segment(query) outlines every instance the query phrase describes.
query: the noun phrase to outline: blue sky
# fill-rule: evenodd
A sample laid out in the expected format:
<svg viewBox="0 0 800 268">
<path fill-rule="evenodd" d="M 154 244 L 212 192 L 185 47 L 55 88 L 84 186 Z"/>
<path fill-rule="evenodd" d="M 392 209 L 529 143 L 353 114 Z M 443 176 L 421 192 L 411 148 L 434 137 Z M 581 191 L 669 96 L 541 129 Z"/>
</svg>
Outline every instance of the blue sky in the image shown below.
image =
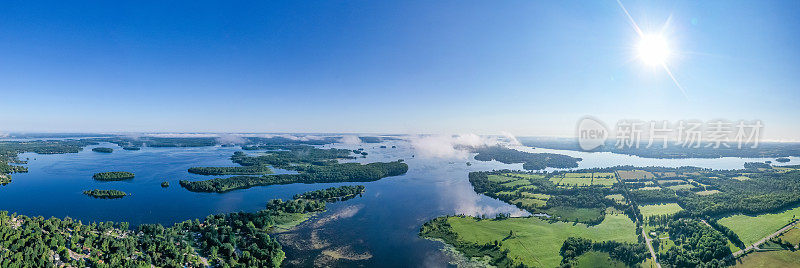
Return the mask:
<svg viewBox="0 0 800 268">
<path fill-rule="evenodd" d="M 616 1 L 145 1 L 122 2 L 6 1 L 0 7 L 0 131 L 310 132 L 451 133 L 510 134 L 572 136 L 577 120 L 591 114 L 609 123 L 621 119 L 660 120 L 762 119 L 767 139 L 798 139 L 800 86 L 800 1 L 622 1 L 645 32 L 662 32 L 675 53 L 667 62 L 679 82 L 687 89 L 687 100 L 663 69 L 650 67 L 637 59 L 634 47 L 638 37 Z"/>
</svg>

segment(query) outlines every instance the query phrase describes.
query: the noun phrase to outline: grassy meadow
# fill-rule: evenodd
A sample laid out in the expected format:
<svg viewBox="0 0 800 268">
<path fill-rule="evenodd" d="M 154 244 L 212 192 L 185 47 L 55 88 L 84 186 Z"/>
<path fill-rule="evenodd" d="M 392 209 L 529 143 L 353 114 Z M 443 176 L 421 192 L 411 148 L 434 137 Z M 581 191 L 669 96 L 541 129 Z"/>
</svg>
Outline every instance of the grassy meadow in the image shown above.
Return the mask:
<svg viewBox="0 0 800 268">
<path fill-rule="evenodd" d="M 719 219 L 718 223 L 729 228 L 736 233 L 745 244 L 750 245 L 780 229 L 792 221 L 796 216 L 800 216 L 800 206 L 780 213 L 764 214 L 756 216 L 751 216 L 739 214 Z"/>
<path fill-rule="evenodd" d="M 513 218 L 502 220 L 482 220 L 466 217 L 452 217 L 447 219 L 454 232 L 459 233 L 459 239 L 470 243 L 483 244 L 492 243 L 496 240 L 502 242 L 502 248 L 509 251 L 509 256 L 514 262 L 536 267 L 558 267 L 562 258 L 559 254 L 559 250 L 566 239 L 571 236 L 588 238 L 597 241 L 614 241 L 637 243 L 637 236 L 635 230 L 635 225 L 627 216 L 619 214 L 617 215 L 607 215 L 602 223 L 594 226 L 589 226 L 580 223 L 558 222 L 552 223 L 535 217 L 527 218 Z M 513 236 L 509 236 L 510 231 L 513 231 Z"/>
</svg>

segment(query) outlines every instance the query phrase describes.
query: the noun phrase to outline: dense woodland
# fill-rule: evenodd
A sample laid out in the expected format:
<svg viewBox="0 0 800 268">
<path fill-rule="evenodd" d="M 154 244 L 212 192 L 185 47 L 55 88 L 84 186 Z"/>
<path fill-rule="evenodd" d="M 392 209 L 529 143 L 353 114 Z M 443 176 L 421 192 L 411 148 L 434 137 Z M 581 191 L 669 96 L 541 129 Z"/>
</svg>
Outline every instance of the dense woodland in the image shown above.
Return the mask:
<svg viewBox="0 0 800 268">
<path fill-rule="evenodd" d="M 115 171 L 111 172 L 107 172 L 97 173 L 93 175 L 93 179 L 103 181 L 115 181 L 131 179 L 135 177 L 135 174 L 130 172 L 118 171 Z"/>
<path fill-rule="evenodd" d="M 672 247 L 665 253 L 660 254 L 658 258 L 662 265 L 666 267 L 723 267 L 727 266 L 726 259 L 732 253 L 723 234 L 697 220 L 682 219 L 671 221 L 668 225 L 668 230 L 671 240 L 675 242 L 676 246 Z"/>
<path fill-rule="evenodd" d="M 480 161 L 490 161 L 495 160 L 506 164 L 523 163 L 523 168 L 527 170 L 540 170 L 548 167 L 559 168 L 573 168 L 578 167 L 577 162 L 582 160 L 579 158 L 574 158 L 566 155 L 546 153 L 532 153 L 520 151 L 500 146 L 490 146 L 486 147 L 479 147 L 472 150 L 477 154 L 473 159 Z"/>
<path fill-rule="evenodd" d="M 156 224 L 142 225 L 131 231 L 127 223 L 96 223 L 86 224 L 67 218 L 63 219 L 21 216 L 0 211 L 0 267 L 56 267 L 61 266 L 86 267 L 200 267 L 208 266 L 227 267 L 279 267 L 285 256 L 280 244 L 268 234 L 284 213 L 307 213 L 325 210 L 325 201 L 304 197 L 287 201 L 273 200 L 269 202 L 266 209 L 251 213 L 242 212 L 216 215 L 211 215 L 201 220 L 186 221 L 167 227 Z M 335 188 L 327 191 L 346 193 L 350 191 Z"/>
</svg>

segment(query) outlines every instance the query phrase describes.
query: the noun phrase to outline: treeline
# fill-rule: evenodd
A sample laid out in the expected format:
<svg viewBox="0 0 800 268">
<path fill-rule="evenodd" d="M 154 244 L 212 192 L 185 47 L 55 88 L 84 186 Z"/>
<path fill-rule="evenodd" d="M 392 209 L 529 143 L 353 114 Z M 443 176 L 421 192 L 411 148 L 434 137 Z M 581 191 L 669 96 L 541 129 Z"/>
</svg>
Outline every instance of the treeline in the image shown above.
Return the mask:
<svg viewBox="0 0 800 268">
<path fill-rule="evenodd" d="M 97 180 L 106 181 L 114 181 L 125 180 L 134 178 L 135 174 L 130 172 L 118 171 L 114 171 L 112 172 L 107 172 L 97 173 L 93 175 L 93 179 Z"/>
<path fill-rule="evenodd" d="M 592 240 L 579 237 L 568 237 L 564 242 L 560 250 L 560 254 L 563 258 L 561 263 L 566 266 L 575 260 L 579 256 L 590 251 L 597 251 L 609 253 L 610 257 L 620 261 L 631 267 L 637 266 L 646 259 L 649 253 L 645 245 L 640 243 L 625 243 L 614 241 L 593 242 Z"/>
<path fill-rule="evenodd" d="M 401 175 L 407 172 L 409 166 L 401 161 L 385 162 L 370 163 L 365 165 L 354 163 L 338 164 L 324 167 L 310 166 L 303 169 L 304 173 L 296 174 L 282 174 L 257 176 L 237 176 L 226 178 L 219 178 L 202 181 L 194 181 L 180 180 L 180 185 L 190 191 L 197 192 L 225 192 L 237 189 L 242 189 L 257 186 L 298 183 L 321 183 L 344 182 L 364 182 L 377 180 L 385 177 Z"/>
<path fill-rule="evenodd" d="M 327 200 L 336 200 L 350 197 L 362 194 L 366 188 L 362 185 L 357 185 L 355 186 L 348 186 L 332 187 L 320 190 L 311 191 L 301 194 L 295 195 L 293 199 L 304 199 Z"/>
<path fill-rule="evenodd" d="M 672 267 L 726 267 L 727 265 L 725 258 L 732 254 L 731 250 L 728 246 L 726 237 L 714 229 L 696 220 L 681 219 L 670 222 L 668 232 L 671 240 L 675 242 L 675 246 L 671 247 L 665 253 L 660 253 L 658 258 L 662 264 Z"/>
<path fill-rule="evenodd" d="M 112 199 L 121 198 L 127 196 L 128 194 L 122 191 L 116 190 L 104 190 L 95 189 L 91 190 L 83 191 L 83 194 L 86 195 L 97 198 L 108 199 Z"/>
<path fill-rule="evenodd" d="M 190 173 L 202 175 L 253 175 L 268 174 L 273 172 L 268 166 L 262 165 L 255 165 L 253 166 L 225 167 L 193 167 L 188 169 L 189 174 Z"/>
<path fill-rule="evenodd" d="M 566 155 L 547 153 L 532 153 L 520 151 L 500 146 L 489 146 L 472 149 L 477 154 L 473 159 L 480 161 L 490 161 L 495 160 L 506 164 L 523 163 L 523 168 L 527 170 L 540 170 L 548 167 L 557 168 L 573 168 L 578 167 L 578 161 L 583 160 L 579 158 L 574 158 Z"/>
</svg>

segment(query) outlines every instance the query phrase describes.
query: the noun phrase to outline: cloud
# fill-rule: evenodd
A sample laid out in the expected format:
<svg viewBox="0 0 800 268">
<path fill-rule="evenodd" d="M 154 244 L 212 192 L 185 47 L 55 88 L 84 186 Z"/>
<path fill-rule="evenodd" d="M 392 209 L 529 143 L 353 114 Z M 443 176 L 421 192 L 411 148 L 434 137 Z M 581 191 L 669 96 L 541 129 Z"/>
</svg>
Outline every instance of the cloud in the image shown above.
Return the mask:
<svg viewBox="0 0 800 268">
<path fill-rule="evenodd" d="M 217 137 L 217 141 L 221 144 L 243 144 L 247 142 L 247 138 L 246 140 L 242 135 L 234 134 L 221 134 Z"/>
<path fill-rule="evenodd" d="M 354 135 L 346 135 L 341 137 L 340 142 L 345 144 L 354 145 L 361 144 L 361 140 L 358 136 Z"/>
<path fill-rule="evenodd" d="M 469 157 L 471 148 L 487 146 L 504 145 L 518 145 L 519 143 L 513 135 L 506 133 L 502 136 L 482 136 L 470 133 L 469 134 L 449 135 L 421 135 L 408 139 L 415 150 L 415 153 L 424 158 L 441 158 L 464 159 Z"/>
<path fill-rule="evenodd" d="M 455 206 L 455 213 L 473 216 L 478 216 L 485 215 L 491 217 L 501 213 L 505 214 L 509 214 L 513 217 L 527 216 L 528 213 L 516 207 L 478 194 L 474 192 L 471 185 L 467 183 L 456 182 L 444 183 L 439 186 L 445 191 L 451 194 L 445 195 L 447 202 L 452 202 Z"/>
</svg>

